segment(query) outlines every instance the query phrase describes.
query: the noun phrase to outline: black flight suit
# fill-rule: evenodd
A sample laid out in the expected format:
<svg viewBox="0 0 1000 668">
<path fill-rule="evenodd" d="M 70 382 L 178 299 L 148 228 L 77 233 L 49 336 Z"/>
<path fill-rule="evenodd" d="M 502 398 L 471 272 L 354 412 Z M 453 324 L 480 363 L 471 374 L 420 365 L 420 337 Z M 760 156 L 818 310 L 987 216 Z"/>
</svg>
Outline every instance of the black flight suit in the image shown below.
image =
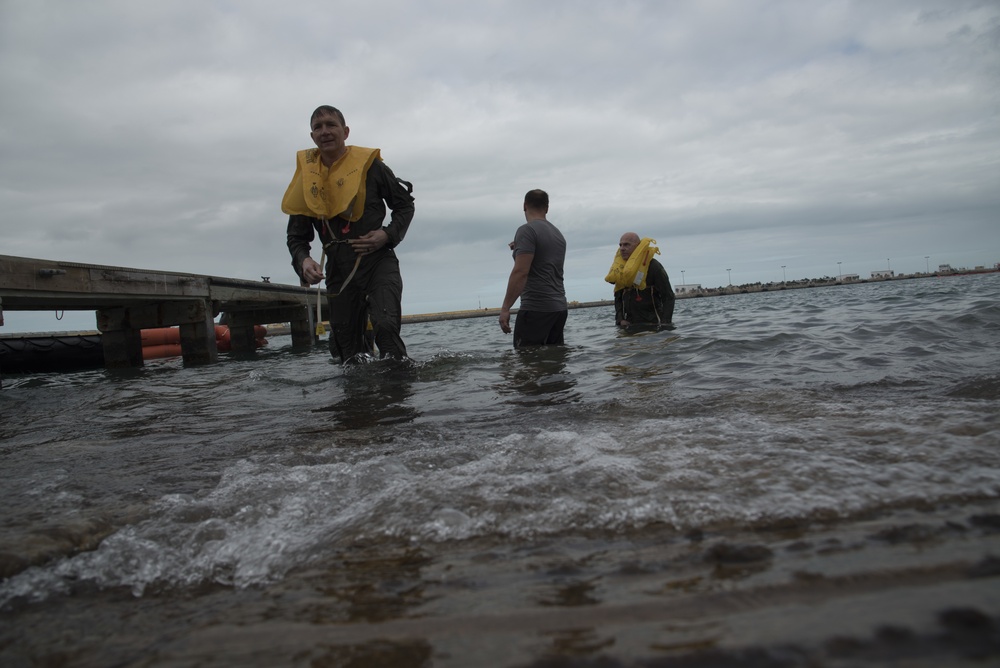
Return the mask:
<svg viewBox="0 0 1000 668">
<path fill-rule="evenodd" d="M 351 224 L 341 218 L 330 219 L 326 226 L 321 219 L 302 215 L 290 215 L 287 229 L 287 245 L 292 258 L 292 266 L 300 277 L 302 261 L 310 255 L 310 244 L 317 234 L 326 251 L 326 285 L 329 296 L 331 334 L 329 340 L 331 355 L 347 363 L 360 353 L 372 353 L 365 336 L 368 319 L 372 324 L 374 341 L 382 356 L 406 358 L 406 348 L 400 336 L 402 281 L 398 260 L 393 250 L 402 240 L 414 215 L 412 185 L 397 178 L 381 160 L 376 159 L 369 169 L 366 179 L 366 199 L 361 219 Z M 388 242 L 379 250 L 363 257 L 354 275 L 340 294 L 336 294 L 352 271 L 358 256 L 346 242 L 380 228 L 388 234 Z M 387 206 L 392 211 L 389 225 L 383 226 Z"/>
</svg>

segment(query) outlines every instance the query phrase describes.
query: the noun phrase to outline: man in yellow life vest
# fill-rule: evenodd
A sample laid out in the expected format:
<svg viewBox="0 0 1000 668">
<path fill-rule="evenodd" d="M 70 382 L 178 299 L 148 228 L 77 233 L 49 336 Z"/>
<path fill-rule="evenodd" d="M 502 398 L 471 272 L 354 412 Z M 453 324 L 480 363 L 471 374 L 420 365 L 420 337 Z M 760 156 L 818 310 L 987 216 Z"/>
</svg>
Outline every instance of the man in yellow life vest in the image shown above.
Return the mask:
<svg viewBox="0 0 1000 668">
<path fill-rule="evenodd" d="M 672 319 L 675 303 L 675 296 L 666 271 L 653 256 L 659 253 L 655 240 L 647 238 L 641 239 L 636 233 L 628 232 L 621 237 L 618 252 L 605 281 L 615 285 L 614 291 L 616 324 L 623 328 L 652 326 L 673 329 Z"/>
<path fill-rule="evenodd" d="M 329 342 L 331 354 L 345 363 L 354 360 L 361 354 L 372 354 L 371 338 L 365 335 L 370 320 L 375 345 L 383 357 L 407 358 L 406 348 L 400 336 L 402 279 L 394 249 L 402 240 L 414 215 L 412 185 L 400 179 L 382 162 L 379 149 L 345 145 L 350 131 L 339 109 L 324 104 L 315 110 L 310 119 L 311 137 L 317 148 L 298 151 L 295 173 L 282 201 L 282 211 L 288 214 L 287 241 L 293 267 L 305 285 L 313 285 L 326 278 L 331 330 Z M 318 236 L 322 247 L 321 262 L 316 262 L 310 255 L 310 244 Z M 389 223 L 383 226 L 387 204 L 392 213 Z"/>
</svg>

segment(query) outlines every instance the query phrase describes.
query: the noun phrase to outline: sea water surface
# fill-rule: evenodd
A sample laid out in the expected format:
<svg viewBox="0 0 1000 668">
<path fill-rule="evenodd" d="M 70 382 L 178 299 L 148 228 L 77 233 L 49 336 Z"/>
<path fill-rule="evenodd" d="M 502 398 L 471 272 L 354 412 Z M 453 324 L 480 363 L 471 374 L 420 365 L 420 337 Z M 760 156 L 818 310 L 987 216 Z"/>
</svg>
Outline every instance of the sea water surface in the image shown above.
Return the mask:
<svg viewBox="0 0 1000 668">
<path fill-rule="evenodd" d="M 893 659 L 916 665 L 984 665 L 1000 654 L 1000 274 L 990 273 L 678 300 L 674 331 L 626 335 L 615 330 L 611 306 L 571 310 L 565 346 L 515 352 L 493 317 L 406 325 L 402 331 L 414 364 L 373 363 L 346 368 L 333 363 L 324 345 L 303 351 L 277 336 L 251 360 L 225 356 L 217 365 L 185 368 L 178 360 L 151 362 L 138 371 L 6 376 L 0 397 L 0 664 L 14 666 L 421 666 L 882 665 Z"/>
</svg>

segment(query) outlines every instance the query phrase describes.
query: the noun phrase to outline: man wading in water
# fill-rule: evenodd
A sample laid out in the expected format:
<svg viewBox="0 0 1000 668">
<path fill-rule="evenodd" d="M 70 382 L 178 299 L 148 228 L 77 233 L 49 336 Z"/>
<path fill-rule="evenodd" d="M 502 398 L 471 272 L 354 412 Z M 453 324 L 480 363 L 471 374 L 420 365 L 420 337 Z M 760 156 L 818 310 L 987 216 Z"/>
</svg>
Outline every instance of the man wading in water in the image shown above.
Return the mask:
<svg viewBox="0 0 1000 668">
<path fill-rule="evenodd" d="M 317 148 L 298 151 L 295 173 L 282 201 L 282 211 L 290 215 L 287 228 L 287 245 L 292 258 L 292 266 L 305 284 L 313 285 L 326 278 L 332 332 L 329 340 L 331 354 L 345 363 L 357 360 L 359 356 L 374 353 L 365 330 L 370 319 L 374 341 L 382 357 L 407 358 L 406 348 L 400 336 L 402 281 L 398 260 L 393 250 L 403 239 L 414 214 L 412 185 L 397 178 L 382 161 L 379 149 L 345 145 L 350 131 L 339 109 L 324 105 L 314 111 L 310 121 L 311 137 Z M 310 256 L 310 243 L 318 235 L 326 260 L 326 270 Z M 392 213 L 388 225 L 383 226 L 387 204 Z"/>
<path fill-rule="evenodd" d="M 525 195 L 523 207 L 526 223 L 519 227 L 511 244 L 514 260 L 499 318 L 499 325 L 504 333 L 510 333 L 510 310 L 519 297 L 521 304 L 513 330 L 513 348 L 535 345 L 562 345 L 564 341 L 564 327 L 568 314 L 563 277 L 566 242 L 560 231 L 546 218 L 549 207 L 549 198 L 546 192 L 535 189 Z"/>
<path fill-rule="evenodd" d="M 660 253 L 655 241 L 648 238 L 640 239 L 636 233 L 628 232 L 621 237 L 615 259 L 605 280 L 615 285 L 614 292 L 616 324 L 623 329 L 638 328 L 655 328 L 674 329 L 672 319 L 675 306 L 675 296 L 665 269 L 653 256 Z"/>
</svg>

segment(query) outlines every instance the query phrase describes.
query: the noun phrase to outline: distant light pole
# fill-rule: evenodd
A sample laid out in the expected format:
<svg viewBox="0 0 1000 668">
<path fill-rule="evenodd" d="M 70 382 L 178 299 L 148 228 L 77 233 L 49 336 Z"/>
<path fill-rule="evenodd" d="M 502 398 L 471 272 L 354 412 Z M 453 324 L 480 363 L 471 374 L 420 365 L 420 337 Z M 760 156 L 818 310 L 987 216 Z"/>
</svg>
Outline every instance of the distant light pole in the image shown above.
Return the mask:
<svg viewBox="0 0 1000 668">
<path fill-rule="evenodd" d="M 786 277 L 785 270 L 786 265 L 781 265 L 781 267 L 783 271 L 783 283 L 787 282 L 786 281 Z"/>
<path fill-rule="evenodd" d="M 926 272 L 927 273 L 929 274 L 929 256 L 925 256 Z"/>
<path fill-rule="evenodd" d="M 887 268 L 890 272 L 891 270 L 891 266 L 889 258 L 887 258 Z"/>
<path fill-rule="evenodd" d="M 681 270 L 682 276 L 682 285 L 686 285 L 686 282 L 684 278 L 685 270 Z"/>
<path fill-rule="evenodd" d="M 841 266 L 842 262 L 838 260 L 837 265 L 838 263 L 838 282 L 842 282 L 842 277 Z"/>
<path fill-rule="evenodd" d="M 727 272 L 729 272 L 729 283 L 730 287 L 732 285 L 731 280 L 731 269 L 727 268 Z"/>
</svg>

